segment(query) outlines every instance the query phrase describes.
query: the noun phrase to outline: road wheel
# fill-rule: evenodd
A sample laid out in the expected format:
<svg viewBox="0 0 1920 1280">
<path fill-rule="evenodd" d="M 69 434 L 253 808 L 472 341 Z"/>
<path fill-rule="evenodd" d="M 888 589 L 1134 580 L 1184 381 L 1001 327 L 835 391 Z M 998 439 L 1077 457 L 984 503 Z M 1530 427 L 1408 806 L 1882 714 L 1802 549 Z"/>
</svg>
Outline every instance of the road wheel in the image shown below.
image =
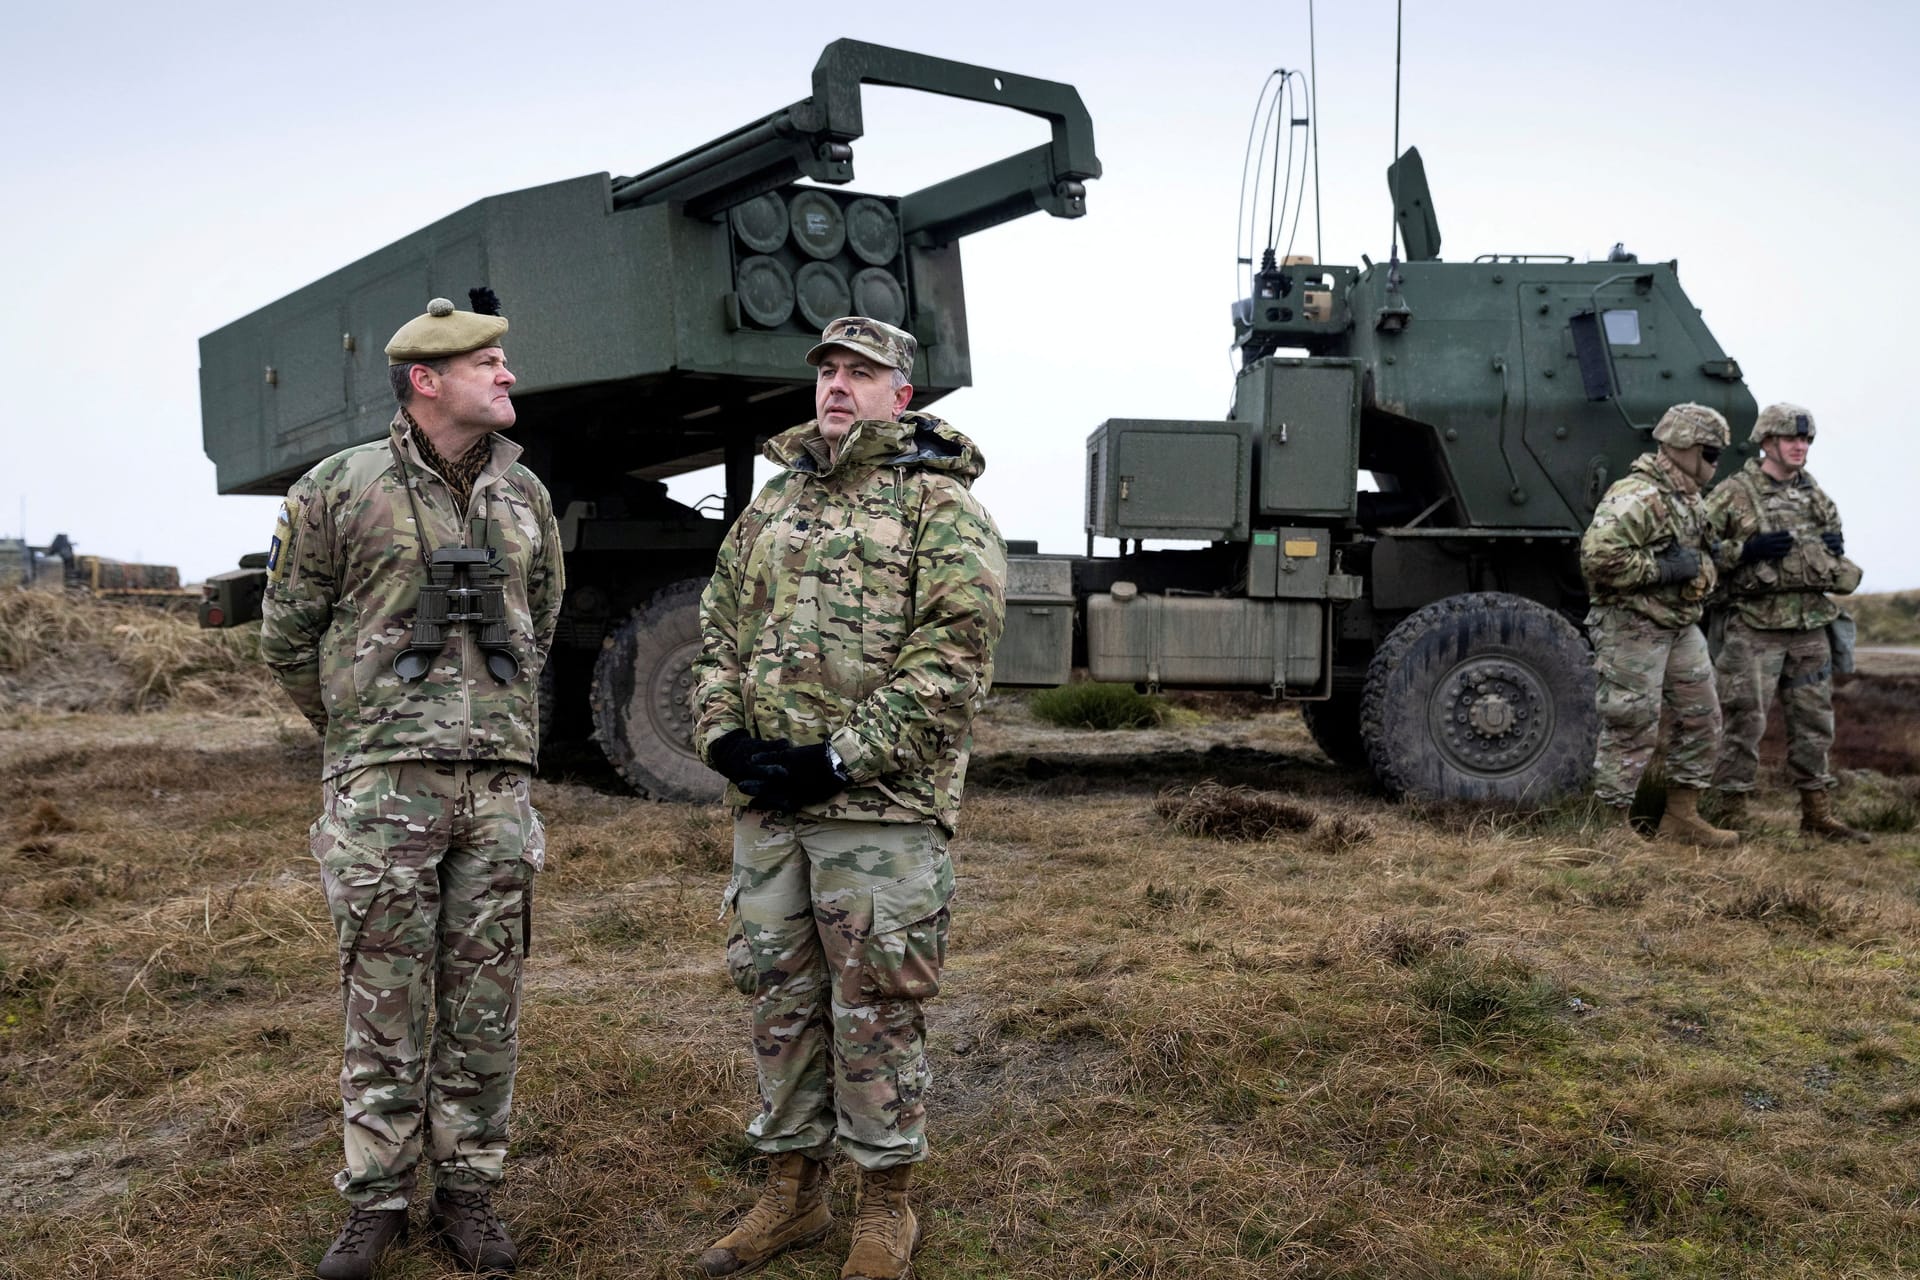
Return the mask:
<svg viewBox="0 0 1920 1280">
<path fill-rule="evenodd" d="M 1335 763 L 1350 768 L 1366 768 L 1370 764 L 1360 730 L 1360 694 L 1340 691 L 1327 700 L 1300 703 L 1303 720 L 1316 745 Z"/>
<path fill-rule="evenodd" d="M 662 587 L 605 640 L 594 669 L 590 691 L 596 741 L 617 772 L 641 794 L 659 800 L 718 801 L 724 793 L 725 782 L 700 761 L 693 747 L 692 664 L 700 649 L 698 603 L 705 579 L 688 579 Z"/>
<path fill-rule="evenodd" d="M 1395 796 L 1538 803 L 1587 785 L 1598 731 L 1592 655 L 1583 637 L 1566 619 L 1537 602 L 1504 593 L 1475 593 L 1445 598 L 1416 611 L 1394 628 L 1371 661 L 1361 706 L 1360 732 L 1370 764 L 1384 787 Z"/>
</svg>

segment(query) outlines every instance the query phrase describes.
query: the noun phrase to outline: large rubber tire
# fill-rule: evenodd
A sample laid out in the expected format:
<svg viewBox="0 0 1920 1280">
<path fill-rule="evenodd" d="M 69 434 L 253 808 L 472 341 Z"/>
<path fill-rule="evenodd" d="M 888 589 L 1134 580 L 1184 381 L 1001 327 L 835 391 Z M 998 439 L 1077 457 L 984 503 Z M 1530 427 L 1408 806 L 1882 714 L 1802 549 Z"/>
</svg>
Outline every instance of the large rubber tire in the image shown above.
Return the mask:
<svg viewBox="0 0 1920 1280">
<path fill-rule="evenodd" d="M 692 663 L 700 648 L 698 603 L 705 579 L 687 579 L 662 587 L 604 642 L 592 675 L 591 696 L 595 740 L 616 771 L 640 794 L 659 800 L 714 802 L 723 796 L 726 782 L 701 762 L 693 747 Z"/>
<path fill-rule="evenodd" d="M 1455 595 L 1423 607 L 1396 626 L 1372 658 L 1361 705 L 1360 731 L 1371 767 L 1388 793 L 1401 797 L 1539 803 L 1588 785 L 1597 735 L 1596 684 L 1591 652 L 1584 638 L 1565 618 L 1536 602 L 1507 593 Z"/>
<path fill-rule="evenodd" d="M 1316 745 L 1335 763 L 1350 768 L 1367 768 L 1370 764 L 1360 729 L 1361 697 L 1357 693 L 1341 692 L 1324 701 L 1300 703 L 1303 720 Z"/>
</svg>

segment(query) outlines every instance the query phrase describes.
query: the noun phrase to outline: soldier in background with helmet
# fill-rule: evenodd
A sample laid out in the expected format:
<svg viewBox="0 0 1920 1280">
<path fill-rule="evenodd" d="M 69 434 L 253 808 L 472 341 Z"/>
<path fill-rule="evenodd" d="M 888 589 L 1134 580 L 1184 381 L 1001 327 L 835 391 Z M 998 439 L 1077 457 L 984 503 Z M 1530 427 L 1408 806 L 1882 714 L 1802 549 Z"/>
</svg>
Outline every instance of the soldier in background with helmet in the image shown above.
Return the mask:
<svg viewBox="0 0 1920 1280">
<path fill-rule="evenodd" d="M 309 837 L 338 937 L 346 1032 L 340 1083 L 345 1122 L 345 1167 L 333 1181 L 352 1209 L 317 1271 L 326 1280 L 364 1280 L 405 1232 L 416 1170 L 424 1155 L 435 1183 L 427 1222 L 463 1266 L 492 1275 L 514 1268 L 517 1253 L 489 1200 L 502 1175 L 517 1055 L 517 1017 L 534 873 L 544 860 L 544 834 L 528 793 L 537 751 L 536 683 L 554 635 L 563 589 L 561 544 L 548 493 L 501 434 L 516 418 L 501 340 L 508 326 L 489 290 L 475 290 L 472 313 L 437 298 L 386 346 L 398 410 L 385 437 L 326 458 L 292 486 L 270 548 L 261 649 L 277 680 L 324 737 L 323 810 Z"/>
<path fill-rule="evenodd" d="M 1689 403 L 1670 407 L 1653 429 L 1657 450 L 1635 460 L 1627 475 L 1608 488 L 1581 543 L 1581 565 L 1593 603 L 1585 622 L 1595 650 L 1600 728 L 1595 764 L 1595 794 L 1625 822 L 1636 788 L 1658 744 L 1663 704 L 1674 715 L 1666 756 L 1667 804 L 1659 835 L 1708 848 L 1737 845 L 1738 834 L 1713 827 L 1698 815 L 1698 796 L 1710 783 L 1720 744 L 1721 717 L 1707 643 L 1698 623 L 1717 576 L 1701 493 L 1731 435 L 1726 418 L 1710 407 Z"/>
<path fill-rule="evenodd" d="M 1726 820 L 1738 828 L 1748 820 L 1747 799 L 1756 784 L 1759 746 L 1774 689 L 1779 688 L 1785 715 L 1788 769 L 1802 800 L 1802 831 L 1828 840 L 1866 842 L 1869 836 L 1840 822 L 1832 812 L 1829 756 L 1835 730 L 1831 698 L 1833 663 L 1827 628 L 1842 612 L 1826 593 L 1850 594 L 1860 582 L 1861 569 L 1846 557 L 1838 508 L 1804 468 L 1817 429 L 1810 411 L 1784 402 L 1761 410 L 1750 437 L 1762 452 L 1715 488 L 1707 500 L 1708 520 L 1721 548 L 1719 560 L 1727 602 L 1726 637 L 1715 662 L 1725 722 L 1724 741 L 1712 782 L 1724 797 Z"/>
</svg>

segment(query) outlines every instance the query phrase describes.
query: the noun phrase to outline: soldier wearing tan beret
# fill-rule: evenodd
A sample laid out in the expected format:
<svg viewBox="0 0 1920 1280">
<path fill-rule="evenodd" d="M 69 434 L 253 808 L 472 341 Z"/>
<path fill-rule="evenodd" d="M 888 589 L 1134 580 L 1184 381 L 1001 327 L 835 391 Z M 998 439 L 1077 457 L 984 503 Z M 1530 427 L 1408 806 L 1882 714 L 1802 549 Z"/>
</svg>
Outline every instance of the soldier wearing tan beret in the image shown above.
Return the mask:
<svg viewBox="0 0 1920 1280">
<path fill-rule="evenodd" d="M 427 1224 L 463 1267 L 493 1275 L 513 1269 L 517 1251 L 489 1200 L 502 1175 L 517 1054 L 517 1015 L 534 871 L 544 862 L 544 832 L 528 790 L 537 754 L 536 683 L 552 640 L 564 586 L 559 534 L 547 492 L 502 434 L 517 419 L 501 340 L 509 327 L 488 290 L 474 290 L 475 312 L 437 298 L 386 345 L 398 410 L 385 437 L 327 458 L 292 487 L 271 543 L 261 649 L 283 688 L 324 737 L 323 812 L 310 836 L 339 943 L 346 1028 L 342 1085 L 346 1164 L 333 1181 L 352 1208 L 317 1272 L 326 1280 L 364 1280 L 403 1237 L 419 1165 L 429 1165 L 434 1188 Z"/>
</svg>

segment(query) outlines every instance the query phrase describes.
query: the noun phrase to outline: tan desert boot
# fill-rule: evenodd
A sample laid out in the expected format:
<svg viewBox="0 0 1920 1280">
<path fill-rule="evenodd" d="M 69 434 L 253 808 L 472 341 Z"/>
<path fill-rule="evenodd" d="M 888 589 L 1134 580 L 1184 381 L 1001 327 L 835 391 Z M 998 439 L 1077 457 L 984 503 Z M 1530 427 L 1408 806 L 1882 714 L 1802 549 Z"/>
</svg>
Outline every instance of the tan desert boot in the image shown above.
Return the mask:
<svg viewBox="0 0 1920 1280">
<path fill-rule="evenodd" d="M 1830 791 L 1823 789 L 1801 790 L 1802 810 L 1801 831 L 1805 834 L 1822 838 L 1834 842 L 1871 843 L 1871 837 L 1865 832 L 1846 825 L 1834 817 Z"/>
<path fill-rule="evenodd" d="M 1665 813 L 1656 834 L 1662 839 L 1709 848 L 1732 848 L 1740 842 L 1738 832 L 1713 827 L 1699 816 L 1697 807 L 1700 791 L 1688 788 L 1670 787 L 1667 793 Z"/>
<path fill-rule="evenodd" d="M 796 1151 L 772 1156 L 768 1180 L 756 1202 L 736 1226 L 699 1257 L 697 1267 L 705 1277 L 734 1276 L 754 1272 L 786 1249 L 813 1244 L 826 1235 L 832 1222 L 826 1196 L 825 1164 Z"/>
<path fill-rule="evenodd" d="M 881 1170 L 862 1170 L 858 1192 L 857 1214 L 853 1225 L 850 1252 L 841 1272 L 841 1280 L 904 1280 L 911 1275 L 911 1258 L 923 1239 L 921 1227 L 908 1204 L 907 1193 L 913 1174 L 913 1164 L 904 1164 Z"/>
</svg>

